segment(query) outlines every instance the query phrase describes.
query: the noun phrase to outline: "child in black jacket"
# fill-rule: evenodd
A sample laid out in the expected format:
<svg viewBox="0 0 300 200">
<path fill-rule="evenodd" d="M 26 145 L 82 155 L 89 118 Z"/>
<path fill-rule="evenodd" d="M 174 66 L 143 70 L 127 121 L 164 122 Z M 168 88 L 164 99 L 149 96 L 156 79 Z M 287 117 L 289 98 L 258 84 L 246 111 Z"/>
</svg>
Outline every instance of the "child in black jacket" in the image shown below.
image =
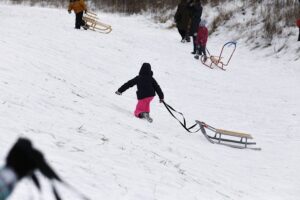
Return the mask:
<svg viewBox="0 0 300 200">
<path fill-rule="evenodd" d="M 151 70 L 151 65 L 148 63 L 143 63 L 138 76 L 130 80 L 119 88 L 116 92 L 116 94 L 120 95 L 132 86 L 137 85 L 137 94 L 138 102 L 134 113 L 136 117 L 143 118 L 145 118 L 150 122 L 154 121 L 150 117 L 149 115 L 150 111 L 150 103 L 154 97 L 156 92 L 160 98 L 160 102 L 162 102 L 164 98 L 164 95 L 160 87 L 156 81 L 153 77 L 153 73 Z"/>
</svg>

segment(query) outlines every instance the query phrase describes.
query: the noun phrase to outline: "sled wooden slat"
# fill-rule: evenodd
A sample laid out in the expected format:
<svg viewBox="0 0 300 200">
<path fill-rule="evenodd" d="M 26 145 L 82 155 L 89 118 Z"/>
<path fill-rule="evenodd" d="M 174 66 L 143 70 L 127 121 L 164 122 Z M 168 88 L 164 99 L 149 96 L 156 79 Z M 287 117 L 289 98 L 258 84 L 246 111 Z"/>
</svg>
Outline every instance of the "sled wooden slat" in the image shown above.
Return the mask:
<svg viewBox="0 0 300 200">
<path fill-rule="evenodd" d="M 210 56 L 210 58 L 213 63 L 217 65 L 220 61 L 221 62 L 222 57 L 216 56 Z"/>
<path fill-rule="evenodd" d="M 95 20 L 99 19 L 99 18 L 93 15 L 91 15 L 87 13 L 86 16 L 92 19 L 96 19 Z"/>
<path fill-rule="evenodd" d="M 221 129 L 216 129 L 216 133 L 223 134 L 223 135 L 227 135 L 231 136 L 244 138 L 253 139 L 253 138 L 250 134 L 238 132 L 225 130 Z"/>
<path fill-rule="evenodd" d="M 112 27 L 109 25 L 103 23 L 99 21 L 99 19 L 96 14 L 91 12 L 87 12 L 83 17 L 83 19 L 86 23 L 87 24 L 89 29 L 94 31 L 98 31 L 98 32 L 107 34 L 111 32 L 112 31 Z"/>
<path fill-rule="evenodd" d="M 222 129 L 217 129 L 203 122 L 196 120 L 196 123 L 199 124 L 201 132 L 202 132 L 205 137 L 210 143 L 215 144 L 225 145 L 226 146 L 240 149 L 244 149 L 261 150 L 261 148 L 257 147 L 249 147 L 249 145 L 256 145 L 256 142 L 249 142 L 248 139 L 253 139 L 253 138 L 250 134 L 233 131 L 230 131 Z M 226 137 L 228 138 L 224 138 L 221 136 L 230 136 L 237 137 L 240 139 L 236 140 L 237 139 Z M 207 134 L 206 129 L 214 133 L 214 136 Z"/>
<path fill-rule="evenodd" d="M 214 65 L 223 70 L 226 71 L 225 66 L 229 66 L 228 65 L 236 49 L 236 42 L 228 42 L 224 44 L 219 55 L 219 56 L 210 55 L 209 51 L 206 49 L 209 55 L 206 60 L 205 58 L 204 60 L 204 55 L 201 56 L 201 60 L 202 64 L 212 69 L 213 69 L 213 65 Z M 227 61 L 225 60 L 224 62 L 223 55 L 222 57 L 223 53 L 224 47 L 229 46 L 231 45 L 234 45 L 234 49 L 233 49 L 231 54 Z"/>
<path fill-rule="evenodd" d="M 90 11 L 86 11 L 88 12 L 85 14 L 91 15 L 97 17 L 97 14 Z"/>
</svg>

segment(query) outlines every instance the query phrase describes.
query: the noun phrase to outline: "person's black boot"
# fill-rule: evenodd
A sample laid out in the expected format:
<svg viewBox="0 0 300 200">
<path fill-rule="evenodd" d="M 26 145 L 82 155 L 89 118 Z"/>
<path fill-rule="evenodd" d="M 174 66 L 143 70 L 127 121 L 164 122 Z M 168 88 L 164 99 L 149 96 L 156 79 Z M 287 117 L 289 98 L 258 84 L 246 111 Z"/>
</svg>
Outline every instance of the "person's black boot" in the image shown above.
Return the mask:
<svg viewBox="0 0 300 200">
<path fill-rule="evenodd" d="M 87 24 L 83 26 L 84 31 L 85 30 L 88 30 L 89 26 Z"/>
<path fill-rule="evenodd" d="M 190 37 L 187 36 L 185 39 L 186 39 L 186 42 L 191 42 Z"/>
<path fill-rule="evenodd" d="M 149 122 L 152 123 L 153 121 L 153 120 L 150 116 L 148 112 L 144 112 L 140 114 L 139 117 L 143 119 L 145 119 Z"/>
</svg>

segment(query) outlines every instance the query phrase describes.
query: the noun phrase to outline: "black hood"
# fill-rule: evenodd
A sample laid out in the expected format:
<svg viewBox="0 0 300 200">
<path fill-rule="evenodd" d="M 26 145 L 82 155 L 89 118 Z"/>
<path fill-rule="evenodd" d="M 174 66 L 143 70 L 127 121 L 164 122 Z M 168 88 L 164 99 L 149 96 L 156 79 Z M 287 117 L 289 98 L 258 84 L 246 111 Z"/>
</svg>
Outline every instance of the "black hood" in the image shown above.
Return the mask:
<svg viewBox="0 0 300 200">
<path fill-rule="evenodd" d="M 143 63 L 143 64 L 140 70 L 139 75 L 144 76 L 152 76 L 153 74 L 153 72 L 151 70 L 151 65 L 148 63 Z"/>
</svg>

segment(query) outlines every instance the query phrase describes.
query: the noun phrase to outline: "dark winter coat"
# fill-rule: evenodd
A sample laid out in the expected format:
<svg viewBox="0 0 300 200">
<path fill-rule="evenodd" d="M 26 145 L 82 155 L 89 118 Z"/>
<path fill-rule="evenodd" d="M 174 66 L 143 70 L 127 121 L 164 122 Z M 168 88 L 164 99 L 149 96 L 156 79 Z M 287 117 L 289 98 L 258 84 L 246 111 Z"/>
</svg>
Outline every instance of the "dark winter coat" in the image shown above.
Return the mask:
<svg viewBox="0 0 300 200">
<path fill-rule="evenodd" d="M 151 70 L 151 65 L 148 63 L 144 63 L 141 68 L 138 76 L 130 80 L 119 88 L 118 92 L 122 93 L 131 87 L 132 87 L 137 84 L 137 92 L 136 92 L 138 100 L 142 99 L 155 96 L 155 93 L 157 93 L 160 99 L 164 99 L 164 95 L 160 87 L 156 81 L 152 76 L 153 76 L 153 72 Z"/>
<path fill-rule="evenodd" d="M 190 15 L 188 5 L 186 1 L 181 1 L 181 2 L 178 6 L 177 10 L 174 17 L 176 24 L 176 25 L 179 30 L 183 30 L 188 31 L 188 27 L 190 19 Z"/>
<path fill-rule="evenodd" d="M 190 33 L 193 37 L 194 33 L 197 33 L 198 27 L 199 24 L 201 20 L 202 13 L 203 7 L 202 9 L 201 3 L 190 3 L 189 6 L 190 11 L 191 15 L 191 20 Z"/>
</svg>

